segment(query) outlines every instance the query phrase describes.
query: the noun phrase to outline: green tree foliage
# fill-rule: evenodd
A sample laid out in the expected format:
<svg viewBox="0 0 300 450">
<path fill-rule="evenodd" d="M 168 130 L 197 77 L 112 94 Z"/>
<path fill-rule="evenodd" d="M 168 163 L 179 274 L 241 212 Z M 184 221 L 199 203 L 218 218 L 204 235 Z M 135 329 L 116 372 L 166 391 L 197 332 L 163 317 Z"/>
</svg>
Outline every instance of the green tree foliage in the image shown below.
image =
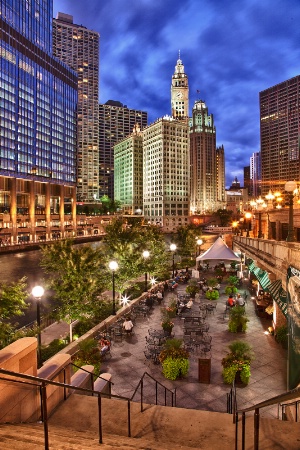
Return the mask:
<svg viewBox="0 0 300 450">
<path fill-rule="evenodd" d="M 98 249 L 94 249 L 90 246 L 74 246 L 71 240 L 57 241 L 53 244 L 42 247 L 42 257 L 41 264 L 48 276 L 48 280 L 49 288 L 53 290 L 58 306 L 58 312 L 59 318 L 65 320 L 71 324 L 75 319 L 81 319 L 90 315 L 93 308 L 93 303 L 98 301 L 97 297 L 107 286 L 107 277 L 104 275 L 106 270 L 101 253 Z"/>
<path fill-rule="evenodd" d="M 219 222 L 221 227 L 229 226 L 231 225 L 232 219 L 233 211 L 222 209 L 218 209 L 214 214 L 215 218 L 216 216 Z"/>
<path fill-rule="evenodd" d="M 8 283 L 0 283 L 0 347 L 2 348 L 10 343 L 13 339 L 13 335 L 14 335 L 17 324 L 13 324 L 9 323 L 9 320 L 16 316 L 20 316 L 24 314 L 24 311 L 27 307 L 26 300 L 28 296 L 26 281 L 26 277 L 23 277 L 20 281 L 16 282 Z"/>
<path fill-rule="evenodd" d="M 196 240 L 201 236 L 202 232 L 201 228 L 198 227 L 193 224 L 189 224 L 189 225 L 178 227 L 177 232 L 175 239 L 178 249 L 178 253 L 183 256 L 194 256 L 196 252 L 197 248 Z"/>
<path fill-rule="evenodd" d="M 106 235 L 104 239 L 104 252 L 108 264 L 109 260 L 117 260 L 119 267 L 115 277 L 117 289 L 122 292 L 128 287 L 130 280 L 142 275 L 146 272 L 151 274 L 153 277 L 165 271 L 168 264 L 168 256 L 163 235 L 159 228 L 155 226 L 142 226 L 139 220 L 125 220 L 116 218 L 111 224 L 106 227 Z M 149 258 L 143 258 L 143 250 L 149 251 Z"/>
</svg>

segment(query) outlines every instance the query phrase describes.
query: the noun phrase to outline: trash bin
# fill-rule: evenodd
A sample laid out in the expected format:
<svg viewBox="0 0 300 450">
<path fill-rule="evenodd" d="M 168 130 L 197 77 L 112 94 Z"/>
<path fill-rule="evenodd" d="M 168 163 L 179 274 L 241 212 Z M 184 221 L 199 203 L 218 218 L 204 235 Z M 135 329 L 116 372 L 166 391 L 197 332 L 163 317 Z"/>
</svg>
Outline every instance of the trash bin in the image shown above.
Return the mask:
<svg viewBox="0 0 300 450">
<path fill-rule="evenodd" d="M 209 358 L 202 358 L 204 359 L 199 358 L 198 361 L 198 380 L 201 384 L 202 383 L 210 384 L 211 372 L 211 359 Z"/>
</svg>

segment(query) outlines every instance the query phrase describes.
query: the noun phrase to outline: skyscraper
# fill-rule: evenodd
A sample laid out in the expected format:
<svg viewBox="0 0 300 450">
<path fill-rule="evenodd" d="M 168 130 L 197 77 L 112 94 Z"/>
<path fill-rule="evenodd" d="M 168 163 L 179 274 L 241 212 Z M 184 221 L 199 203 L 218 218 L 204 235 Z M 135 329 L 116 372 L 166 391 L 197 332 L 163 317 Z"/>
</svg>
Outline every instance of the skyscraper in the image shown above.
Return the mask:
<svg viewBox="0 0 300 450">
<path fill-rule="evenodd" d="M 120 201 L 123 209 L 123 213 L 130 214 L 142 213 L 143 205 L 143 138 L 142 133 L 138 124 L 136 124 L 131 135 L 119 142 L 114 147 L 114 160 L 115 200 Z"/>
<path fill-rule="evenodd" d="M 218 209 L 221 208 L 221 209 L 225 208 L 226 204 L 225 191 L 225 155 L 224 146 L 222 145 L 216 148 L 216 179 L 217 187 L 216 185 L 217 191 L 217 203 L 216 205 Z"/>
<path fill-rule="evenodd" d="M 131 134 L 136 124 L 138 124 L 141 130 L 147 126 L 148 115 L 145 111 L 130 109 L 125 105 L 117 101 L 108 100 L 105 104 L 99 104 L 99 157 L 100 161 L 99 178 L 99 193 L 100 199 L 103 195 L 107 195 L 112 199 L 114 199 L 114 152 L 113 148 L 115 144 Z"/>
<path fill-rule="evenodd" d="M 58 13 L 57 18 L 53 20 L 53 49 L 54 55 L 78 73 L 78 97 L 77 120 L 77 151 L 78 155 L 77 168 L 77 199 L 83 201 L 92 201 L 99 197 L 99 103 L 98 99 L 99 91 L 99 33 L 89 30 L 82 25 L 73 24 L 73 17 L 62 13 Z"/>
<path fill-rule="evenodd" d="M 269 189 L 276 190 L 283 190 L 285 182 L 289 180 L 300 180 L 299 151 L 300 117 L 299 107 L 300 87 L 300 76 L 297 76 L 260 92 L 259 96 L 260 104 L 260 122 L 261 156 L 262 195 L 266 195 Z"/>
<path fill-rule="evenodd" d="M 208 108 L 203 100 L 199 100 L 195 102 L 192 112 L 192 117 L 190 120 L 190 148 L 191 170 L 191 212 L 203 213 L 217 209 L 218 192 L 217 181 L 216 148 L 216 131 L 212 114 L 208 114 Z M 222 196 L 220 187 L 220 195 Z"/>
<path fill-rule="evenodd" d="M 2 0 L 0 4 L 0 118 L 1 122 L 0 175 L 0 217 L 1 237 L 10 242 L 26 241 L 50 238 L 55 229 L 64 237 L 65 229 L 64 204 L 66 198 L 72 201 L 72 231 L 76 228 L 76 200 L 75 196 L 76 180 L 76 127 L 75 120 L 77 97 L 77 74 L 51 55 L 52 43 L 51 27 L 52 21 L 52 0 L 35 0 L 29 1 L 13 0 Z"/>
<path fill-rule="evenodd" d="M 188 78 L 184 71 L 184 66 L 180 57 L 180 52 L 179 57 L 176 64 L 174 73 L 172 77 L 171 88 L 171 113 L 172 117 L 180 119 L 187 118 L 189 117 L 189 93 Z"/>
<path fill-rule="evenodd" d="M 250 158 L 250 185 L 249 194 L 252 196 L 257 197 L 261 195 L 261 156 L 260 152 L 254 152 Z M 246 187 L 245 183 L 244 184 Z"/>
<path fill-rule="evenodd" d="M 166 231 L 175 231 L 178 226 L 187 225 L 189 213 L 190 175 L 189 144 L 189 140 L 188 125 L 186 121 L 178 120 L 167 116 L 158 120 L 143 130 L 143 193 L 144 213 L 145 221 L 154 224 L 160 225 Z"/>
</svg>

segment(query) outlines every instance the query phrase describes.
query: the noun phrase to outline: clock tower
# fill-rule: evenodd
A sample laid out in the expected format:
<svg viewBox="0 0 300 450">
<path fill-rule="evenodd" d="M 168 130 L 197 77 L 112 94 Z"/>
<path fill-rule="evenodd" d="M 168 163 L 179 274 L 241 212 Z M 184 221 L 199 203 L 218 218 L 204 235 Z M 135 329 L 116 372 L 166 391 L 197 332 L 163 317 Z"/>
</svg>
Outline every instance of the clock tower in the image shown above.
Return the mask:
<svg viewBox="0 0 300 450">
<path fill-rule="evenodd" d="M 188 78 L 184 71 L 184 66 L 180 57 L 180 50 L 179 52 L 179 57 L 177 63 L 175 67 L 175 71 L 172 77 L 171 92 L 171 113 L 173 118 L 183 119 L 188 118 L 189 114 L 189 95 Z"/>
</svg>

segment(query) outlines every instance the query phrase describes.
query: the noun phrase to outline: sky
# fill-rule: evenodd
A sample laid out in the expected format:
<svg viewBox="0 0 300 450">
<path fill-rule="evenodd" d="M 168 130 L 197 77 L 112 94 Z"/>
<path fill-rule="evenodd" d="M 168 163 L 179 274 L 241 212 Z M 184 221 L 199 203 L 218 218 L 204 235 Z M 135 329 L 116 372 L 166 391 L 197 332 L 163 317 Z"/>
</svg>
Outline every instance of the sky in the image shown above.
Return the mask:
<svg viewBox="0 0 300 450">
<path fill-rule="evenodd" d="M 209 114 L 213 114 L 216 128 L 217 146 L 224 145 L 226 162 L 226 185 L 229 186 L 236 176 L 243 186 L 243 167 L 249 165 L 251 153 L 260 151 L 259 92 L 300 74 L 300 0 L 85 0 L 53 0 L 53 16 L 60 12 L 72 15 L 76 23 L 100 33 L 100 86 L 99 101 L 118 100 L 132 109 L 147 111 L 149 124 L 171 112 L 170 86 L 179 52 L 189 79 L 190 113 L 195 100 L 200 99 L 206 102 Z"/>
</svg>

